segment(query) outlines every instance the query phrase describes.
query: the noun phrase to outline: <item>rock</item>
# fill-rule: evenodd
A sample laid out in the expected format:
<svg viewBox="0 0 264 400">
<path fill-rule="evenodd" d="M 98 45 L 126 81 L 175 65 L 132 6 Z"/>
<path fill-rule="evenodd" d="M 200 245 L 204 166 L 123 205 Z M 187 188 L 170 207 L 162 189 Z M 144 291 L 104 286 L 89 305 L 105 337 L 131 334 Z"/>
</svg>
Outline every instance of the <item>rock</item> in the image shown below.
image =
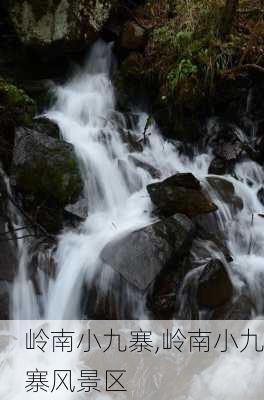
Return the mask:
<svg viewBox="0 0 264 400">
<path fill-rule="evenodd" d="M 45 135 L 27 128 L 19 128 L 16 132 L 16 137 L 13 157 L 12 174 L 13 179 L 15 179 L 16 185 L 22 191 L 33 194 L 40 202 L 51 198 L 61 205 L 72 203 L 77 200 L 82 190 L 82 181 L 72 145 Z"/>
<path fill-rule="evenodd" d="M 135 156 L 133 155 L 129 155 L 128 158 L 135 166 L 141 168 L 149 173 L 153 179 L 159 179 L 161 178 L 161 174 L 156 168 L 145 162 L 140 160 Z"/>
<path fill-rule="evenodd" d="M 237 127 L 231 124 L 227 124 L 219 119 L 212 119 L 208 124 L 208 132 L 206 140 L 206 144 L 213 150 L 213 154 L 217 157 L 215 158 L 223 160 L 228 164 L 234 162 L 238 160 L 242 154 L 244 149 L 244 138 L 241 137 L 241 133 Z"/>
<path fill-rule="evenodd" d="M 176 214 L 176 215 L 140 229 L 116 240 L 106 245 L 101 254 L 101 257 L 104 263 L 111 266 L 114 270 L 120 273 L 124 279 L 141 290 L 146 290 L 162 270 L 164 268 L 173 261 L 175 263 L 177 259 L 187 252 L 191 243 L 193 234 L 193 226 L 191 221 L 184 215 Z"/>
<path fill-rule="evenodd" d="M 250 296 L 250 294 L 246 293 L 243 290 L 241 294 L 236 295 L 234 299 L 232 299 L 228 302 L 221 306 L 215 309 L 211 318 L 219 320 L 249 320 L 253 318 L 256 313 L 256 308 L 254 302 Z"/>
<path fill-rule="evenodd" d="M 0 260 L 0 281 L 5 281 L 12 282 L 14 279 L 17 271 L 18 261 L 16 255 L 15 237 L 12 241 L 12 234 L 7 234 L 3 235 L 2 233 L 7 232 L 8 228 L 3 218 L 0 216 L 0 229 L 1 233 L 0 238 L 0 251 L 1 255 Z"/>
<path fill-rule="evenodd" d="M 31 123 L 36 110 L 34 101 L 22 90 L 0 78 L 0 124 L 1 128 L 0 133 L 0 155 L 3 166 L 6 172 L 9 172 L 10 165 L 12 160 L 12 153 L 14 145 L 15 135 L 15 125 L 22 125 Z"/>
<path fill-rule="evenodd" d="M 154 317 L 158 319 L 171 319 L 175 318 L 176 311 L 179 307 L 179 303 L 182 303 L 181 288 L 183 282 L 186 275 L 192 268 L 190 264 L 188 256 L 177 260 L 177 265 L 173 265 L 168 269 L 163 270 L 156 280 L 154 285 L 152 289 L 148 291 L 147 302 L 148 308 Z"/>
<path fill-rule="evenodd" d="M 54 100 L 54 92 L 51 90 L 52 86 L 52 81 L 48 79 L 40 79 L 36 80 L 28 79 L 29 80 L 24 80 L 21 82 L 21 86 L 29 96 L 35 100 L 37 106 L 38 112 L 38 113 L 42 113 L 44 109 L 50 108 Z"/>
<path fill-rule="evenodd" d="M 82 198 L 73 204 L 68 204 L 64 209 L 67 214 L 69 214 L 69 217 L 74 219 L 77 220 L 79 221 L 77 222 L 83 221 L 87 218 L 88 214 L 88 200 L 84 198 Z"/>
<path fill-rule="evenodd" d="M 235 194 L 235 190 L 233 184 L 225 179 L 221 178 L 213 177 L 207 177 L 207 180 L 211 186 L 220 198 L 223 201 L 230 206 L 233 210 L 233 211 L 242 210 L 243 208 L 243 200 Z"/>
<path fill-rule="evenodd" d="M 263 206 L 264 204 L 264 188 L 263 186 L 258 190 L 257 195 L 258 199 Z"/>
<path fill-rule="evenodd" d="M 0 178 L 0 234 L 0 255 L 1 253 L 0 262 L 0 281 L 6 281 L 11 282 L 14 280 L 17 270 L 18 262 L 17 258 L 16 243 L 15 239 L 14 234 L 10 233 L 12 229 L 7 213 L 8 201 L 7 195 L 6 186 L 1 176 Z"/>
<path fill-rule="evenodd" d="M 39 49 L 48 48 L 53 45 L 59 43 L 61 47 L 75 51 L 85 46 L 93 41 L 108 19 L 111 11 L 115 4 L 115 1 L 103 0 L 26 0 L 22 1 L 18 0 L 6 0 L 5 6 L 12 24 L 20 40 L 24 45 Z"/>
<path fill-rule="evenodd" d="M 0 281 L 0 320 L 8 320 L 10 319 L 9 315 L 10 295 L 10 285 L 6 282 Z"/>
<path fill-rule="evenodd" d="M 146 38 L 145 29 L 144 29 L 135 22 L 131 21 L 128 21 L 124 26 L 122 31 L 121 38 L 121 46 L 126 49 L 132 50 L 136 50 L 140 49 L 144 47 L 146 43 Z"/>
<path fill-rule="evenodd" d="M 225 175 L 227 172 L 228 174 L 228 164 L 226 161 L 216 157 L 211 161 L 208 171 L 208 174 L 221 175 Z"/>
<path fill-rule="evenodd" d="M 127 131 L 122 131 L 121 133 L 123 141 L 126 142 L 129 152 L 143 152 L 144 148 L 143 147 L 143 141 L 139 141 L 131 132 Z"/>
<path fill-rule="evenodd" d="M 57 124 L 54 122 L 45 117 L 39 117 L 33 120 L 33 129 L 39 132 L 52 137 L 59 139 L 60 137 L 60 130 Z"/>
<path fill-rule="evenodd" d="M 5 111 L 5 113 L 9 113 L 16 124 L 27 124 L 31 123 L 33 116 L 35 115 L 36 109 L 34 101 L 21 89 L 18 88 L 14 85 L 9 83 L 2 79 L 0 79 L 0 105 L 1 109 Z M 4 119 L 4 113 L 2 117 Z"/>
<path fill-rule="evenodd" d="M 47 281 L 51 279 L 55 279 L 56 273 L 56 259 L 54 255 L 56 246 L 55 240 L 48 238 L 42 239 L 33 239 L 30 245 L 29 251 L 30 257 L 28 261 L 28 265 L 27 269 L 28 273 L 28 277 L 32 282 L 36 293 L 40 295 L 43 294 L 43 274 Z"/>
<path fill-rule="evenodd" d="M 216 205 L 211 202 L 202 191 L 199 181 L 191 174 L 187 173 L 188 174 L 177 174 L 168 178 L 161 182 L 152 184 L 147 186 L 148 192 L 153 203 L 157 206 L 161 213 L 167 216 L 172 215 L 175 213 L 180 213 L 185 214 L 190 217 L 192 217 L 200 214 L 213 212 L 217 210 Z"/>
<path fill-rule="evenodd" d="M 131 192 L 135 192 L 141 189 L 142 187 L 142 181 L 140 177 L 126 160 L 118 160 L 118 168 L 122 174 L 127 184 L 127 185 Z"/>
<path fill-rule="evenodd" d="M 47 231 L 56 231 L 62 227 L 62 220 L 63 210 L 66 205 L 73 203 L 80 197 L 83 189 L 83 184 L 74 151 L 73 146 L 65 142 L 48 136 L 28 128 L 20 128 L 16 130 L 16 136 L 11 171 L 11 183 L 16 193 L 21 193 L 23 197 L 23 203 L 25 210 L 35 217 L 39 223 L 46 227 Z"/>
<path fill-rule="evenodd" d="M 221 261 L 217 259 L 213 259 L 204 267 L 199 278 L 198 286 L 197 291 L 197 300 L 200 307 L 205 307 L 214 308 L 220 306 L 229 301 L 230 301 L 233 295 L 233 287 L 230 279 L 225 267 Z"/>
</svg>

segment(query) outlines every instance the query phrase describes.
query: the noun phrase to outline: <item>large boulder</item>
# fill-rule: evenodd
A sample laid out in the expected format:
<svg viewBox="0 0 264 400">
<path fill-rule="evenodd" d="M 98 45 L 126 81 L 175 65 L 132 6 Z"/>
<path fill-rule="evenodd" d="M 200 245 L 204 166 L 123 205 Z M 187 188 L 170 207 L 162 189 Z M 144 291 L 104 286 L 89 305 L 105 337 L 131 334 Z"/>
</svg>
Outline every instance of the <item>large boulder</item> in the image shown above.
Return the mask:
<svg viewBox="0 0 264 400">
<path fill-rule="evenodd" d="M 152 201 L 163 215 L 172 215 L 176 213 L 180 213 L 185 214 L 190 217 L 205 213 L 209 213 L 217 210 L 216 205 L 212 203 L 204 193 L 198 180 L 190 173 L 180 173 L 166 179 L 161 182 L 151 184 L 146 187 Z"/>
<path fill-rule="evenodd" d="M 94 40 L 97 34 L 103 27 L 109 17 L 111 10 L 115 4 L 115 1 L 105 0 L 10 0 L 4 0 L 4 4 L 9 16 L 11 22 L 20 40 L 24 45 L 36 48 L 46 48 L 57 43 L 63 43 L 65 47 L 70 50 L 75 50 Z"/>
<path fill-rule="evenodd" d="M 101 253 L 101 257 L 104 263 L 110 266 L 122 276 L 127 281 L 141 290 L 146 290 L 149 286 L 166 266 L 179 260 L 183 254 L 187 252 L 191 244 L 193 233 L 193 224 L 186 216 L 179 214 L 172 216 L 128 234 L 107 244 Z"/>
<path fill-rule="evenodd" d="M 16 134 L 11 171 L 11 183 L 16 192 L 22 193 L 23 199 L 23 205 L 26 211 L 33 215 L 36 220 L 48 230 L 55 231 L 61 227 L 64 208 L 67 205 L 75 202 L 80 197 L 83 187 L 83 185 L 77 161 L 75 157 L 73 146 L 65 142 L 27 128 L 20 128 L 16 130 Z"/>
</svg>

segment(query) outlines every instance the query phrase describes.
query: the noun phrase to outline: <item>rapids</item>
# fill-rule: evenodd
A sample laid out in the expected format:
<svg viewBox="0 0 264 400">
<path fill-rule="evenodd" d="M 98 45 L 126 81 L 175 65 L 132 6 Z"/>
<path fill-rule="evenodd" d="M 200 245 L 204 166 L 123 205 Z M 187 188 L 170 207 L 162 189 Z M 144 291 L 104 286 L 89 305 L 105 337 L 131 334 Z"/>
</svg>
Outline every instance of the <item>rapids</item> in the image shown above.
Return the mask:
<svg viewBox="0 0 264 400">
<path fill-rule="evenodd" d="M 223 177 L 234 185 L 235 192 L 243 201 L 243 209 L 234 214 L 231 208 L 223 202 L 206 181 L 209 165 L 212 159 L 210 149 L 205 153 L 200 153 L 194 148 L 195 156 L 190 158 L 182 155 L 178 149 L 178 143 L 164 139 L 154 121 L 147 131 L 147 142 L 143 144 L 143 135 L 148 115 L 140 110 L 135 109 L 129 113 L 124 114 L 117 109 L 115 90 L 111 78 L 115 64 L 112 54 L 112 45 L 99 40 L 91 50 L 85 66 L 76 70 L 72 78 L 55 89 L 56 101 L 53 107 L 45 115 L 58 124 L 64 140 L 73 144 L 80 166 L 85 187 L 84 196 L 88 206 L 88 218 L 75 229 L 65 229 L 59 237 L 55 257 L 58 268 L 54 279 L 46 279 L 39 270 L 39 278 L 42 289 L 42 296 L 34 295 L 31 281 L 27 278 L 26 269 L 28 253 L 26 240 L 20 246 L 20 262 L 19 271 L 13 290 L 12 319 L 82 319 L 81 305 L 83 284 L 93 281 L 98 271 L 102 270 L 100 277 L 101 290 L 111 290 L 113 274 L 108 267 L 102 265 L 100 254 L 104 246 L 118 236 L 149 224 L 157 218 L 152 213 L 153 208 L 145 186 L 154 181 L 147 168 L 137 167 L 131 162 L 131 156 L 160 172 L 160 180 L 178 172 L 192 172 L 201 182 L 219 208 L 217 215 L 218 223 L 226 239 L 233 261 L 226 264 L 234 285 L 240 290 L 247 283 L 255 303 L 251 315 L 261 314 L 264 310 L 264 286 L 263 282 L 264 266 L 264 219 L 257 215 L 264 212 L 264 208 L 258 199 L 257 192 L 264 182 L 264 173 L 262 168 L 252 161 L 244 160 L 236 166 L 235 177 L 227 175 Z M 143 296 L 138 301 L 133 298 L 133 293 L 126 293 L 127 301 L 134 302 L 134 318 L 148 318 Z M 143 145 L 143 152 L 138 152 L 132 143 Z M 130 305 L 124 301 L 125 307 Z"/>
</svg>

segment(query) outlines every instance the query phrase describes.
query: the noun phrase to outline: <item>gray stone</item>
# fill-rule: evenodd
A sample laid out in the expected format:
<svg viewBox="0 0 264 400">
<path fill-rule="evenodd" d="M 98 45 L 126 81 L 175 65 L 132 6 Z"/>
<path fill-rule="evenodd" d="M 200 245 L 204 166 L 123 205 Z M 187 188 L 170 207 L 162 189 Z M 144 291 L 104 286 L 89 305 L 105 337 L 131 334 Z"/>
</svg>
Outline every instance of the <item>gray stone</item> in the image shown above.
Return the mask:
<svg viewBox="0 0 264 400">
<path fill-rule="evenodd" d="M 101 257 L 104 263 L 109 265 L 131 284 L 142 290 L 146 290 L 164 268 L 187 252 L 191 244 L 193 233 L 193 223 L 184 215 L 177 214 L 173 216 L 162 220 L 133 232 L 106 245 L 101 254 Z"/>
<path fill-rule="evenodd" d="M 108 19 L 112 8 L 116 1 L 102 0 L 11 0 L 5 0 L 5 5 L 14 28 L 23 44 L 34 47 L 47 47 L 58 42 L 62 42 L 67 48 L 76 50 L 76 47 L 89 43 L 96 37 L 97 33 L 101 30 Z"/>
</svg>

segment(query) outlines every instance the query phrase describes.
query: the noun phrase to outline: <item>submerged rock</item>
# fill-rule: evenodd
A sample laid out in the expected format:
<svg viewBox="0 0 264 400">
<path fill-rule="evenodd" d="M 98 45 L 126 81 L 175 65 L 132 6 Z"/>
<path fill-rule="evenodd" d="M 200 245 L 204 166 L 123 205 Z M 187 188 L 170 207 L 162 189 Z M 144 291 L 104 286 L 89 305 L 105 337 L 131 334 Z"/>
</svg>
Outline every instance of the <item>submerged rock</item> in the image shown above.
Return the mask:
<svg viewBox="0 0 264 400">
<path fill-rule="evenodd" d="M 137 158 L 137 157 L 133 155 L 129 155 L 128 158 L 128 160 L 132 162 L 136 167 L 141 168 L 146 171 L 150 174 L 152 178 L 156 179 L 160 179 L 161 175 L 160 171 L 159 171 L 154 167 L 146 162 L 143 161 Z"/>
<path fill-rule="evenodd" d="M 27 128 L 20 128 L 16 130 L 16 135 L 11 172 L 11 182 L 16 192 L 20 192 L 23 196 L 23 203 L 26 210 L 36 217 L 38 222 L 44 226 L 50 231 L 55 231 L 61 227 L 63 211 L 64 207 L 68 204 L 74 203 L 80 196 L 83 188 L 83 184 L 77 162 L 72 145 Z"/>
<path fill-rule="evenodd" d="M 202 191 L 199 181 L 190 173 L 185 173 L 172 176 L 161 182 L 152 184 L 147 186 L 148 192 L 152 201 L 164 215 L 171 215 L 175 213 L 180 213 L 185 214 L 190 217 L 205 213 L 209 213 L 217 210 L 216 205 L 212 203 Z"/>
<path fill-rule="evenodd" d="M 22 1 L 18 0 L 6 0 L 5 5 L 12 24 L 20 40 L 24 45 L 41 48 L 50 46 L 57 43 L 62 43 L 67 48 L 71 50 L 75 50 L 94 40 L 97 34 L 103 27 L 105 23 L 109 18 L 110 12 L 116 1 L 100 0 L 27 0 Z"/>
<path fill-rule="evenodd" d="M 101 257 L 104 263 L 110 266 L 122 276 L 127 281 L 141 290 L 146 290 L 162 270 L 164 268 L 188 251 L 192 240 L 193 232 L 193 223 L 184 215 L 177 214 L 173 216 L 162 220 L 133 232 L 106 245 L 101 254 Z"/>
<path fill-rule="evenodd" d="M 199 278 L 197 293 L 197 300 L 200 307 L 210 307 L 212 308 L 220 306 L 229 301 L 230 301 L 233 295 L 233 287 L 229 276 L 227 271 L 225 267 L 221 261 L 217 259 L 213 259 L 205 266 Z"/>
</svg>

